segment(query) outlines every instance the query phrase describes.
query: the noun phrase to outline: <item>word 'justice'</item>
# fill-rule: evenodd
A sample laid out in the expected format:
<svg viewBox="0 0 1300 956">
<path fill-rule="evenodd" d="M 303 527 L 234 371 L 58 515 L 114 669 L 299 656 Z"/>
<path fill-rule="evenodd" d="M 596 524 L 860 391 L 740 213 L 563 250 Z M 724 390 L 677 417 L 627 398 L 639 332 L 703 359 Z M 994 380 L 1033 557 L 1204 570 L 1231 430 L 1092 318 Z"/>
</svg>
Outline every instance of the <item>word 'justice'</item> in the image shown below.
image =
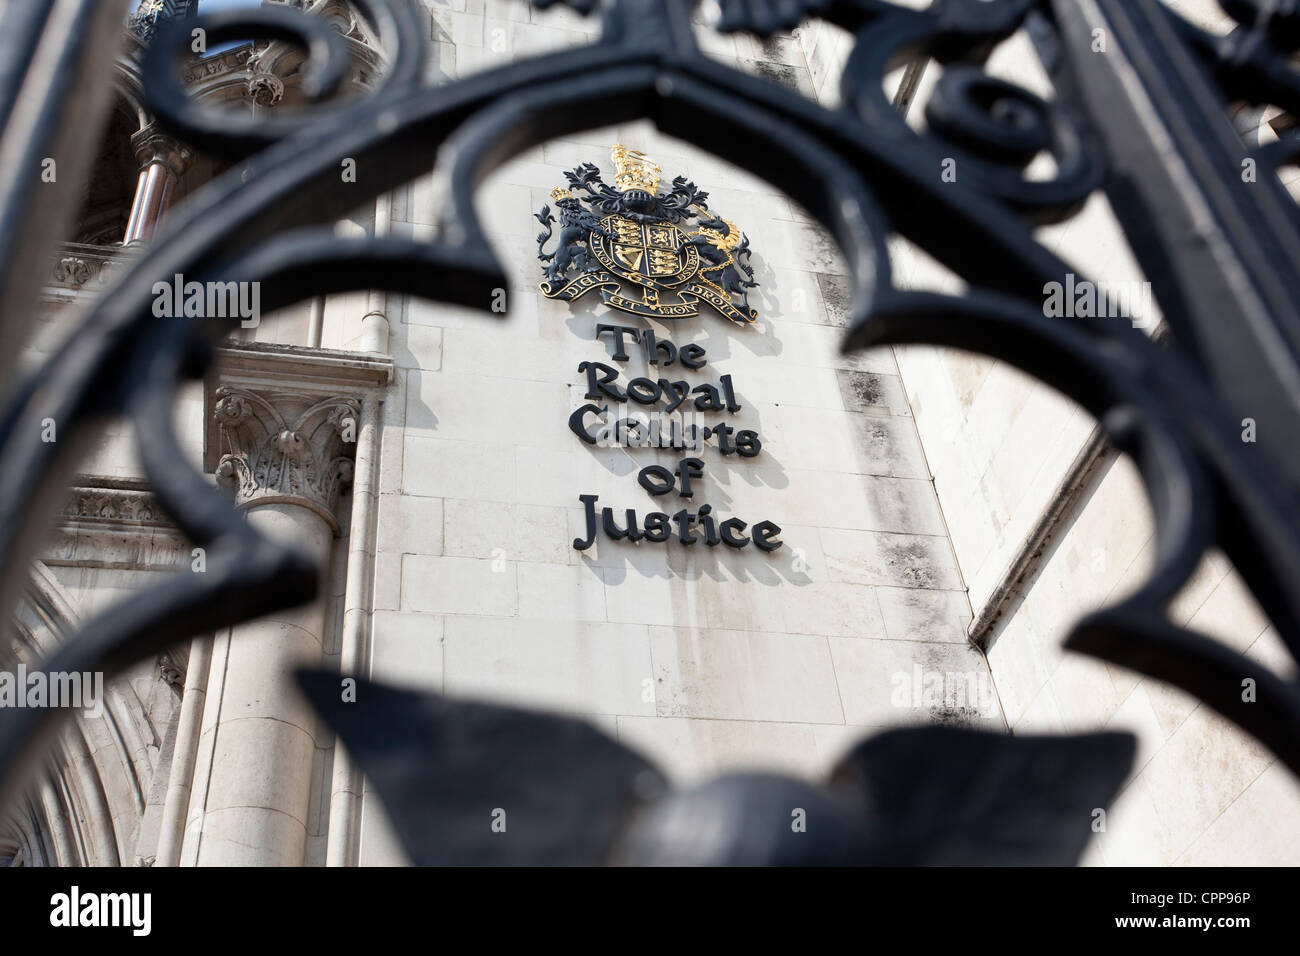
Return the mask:
<svg viewBox="0 0 1300 956">
<path fill-rule="evenodd" d="M 632 448 L 643 447 L 700 452 L 710 440 L 720 455 L 751 459 L 761 454 L 762 442 L 757 430 L 735 428 L 724 420 L 710 425 L 686 424 L 680 419 L 664 419 L 684 408 L 701 413 L 733 414 L 741 409 L 730 375 L 722 375 L 717 382 L 696 383 L 677 377 L 684 371 L 701 371 L 707 363 L 705 349 L 695 344 L 680 347 L 648 330 L 601 324 L 596 326 L 597 337 L 610 335 L 614 362 L 627 363 L 629 342 L 643 349 L 646 363 L 660 374 L 632 378 L 623 384 L 621 369 L 599 362 L 581 362 L 577 372 L 585 377 L 587 402 L 576 409 L 569 418 L 568 426 L 577 438 L 588 445 Z M 675 537 L 682 544 L 744 548 L 751 544 L 768 553 L 781 547 L 780 527 L 767 519 L 751 525 L 738 517 L 715 516 L 711 505 L 650 512 L 641 519 L 635 509 L 624 509 L 620 517 L 614 508 L 600 506 L 597 494 L 580 494 L 585 516 L 585 536 L 573 540 L 575 550 L 588 550 L 601 533 L 613 540 L 664 542 Z M 705 474 L 706 462 L 696 454 L 682 458 L 674 469 L 657 464 L 640 469 L 637 483 L 654 498 L 675 495 L 690 502 Z M 638 404 L 653 412 L 648 421 L 609 411 L 611 402 L 619 409 Z"/>
</svg>

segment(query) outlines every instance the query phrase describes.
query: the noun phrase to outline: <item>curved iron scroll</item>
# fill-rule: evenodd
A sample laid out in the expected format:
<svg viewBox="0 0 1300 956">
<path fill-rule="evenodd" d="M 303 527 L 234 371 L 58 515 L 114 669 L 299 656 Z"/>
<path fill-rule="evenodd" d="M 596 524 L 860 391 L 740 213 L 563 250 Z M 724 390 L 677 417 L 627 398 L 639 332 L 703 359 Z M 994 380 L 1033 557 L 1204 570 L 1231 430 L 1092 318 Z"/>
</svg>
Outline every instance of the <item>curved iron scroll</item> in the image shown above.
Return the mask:
<svg viewBox="0 0 1300 956">
<path fill-rule="evenodd" d="M 213 343 L 227 331 L 217 321 L 153 318 L 151 287 L 159 276 L 261 282 L 266 311 L 330 292 L 375 288 L 484 309 L 507 280 L 473 209 L 474 191 L 495 168 L 525 149 L 570 132 L 642 118 L 760 176 L 799 201 L 832 233 L 852 273 L 853 303 L 845 350 L 904 343 L 942 344 L 985 353 L 1041 378 L 1085 407 L 1137 462 L 1157 519 L 1157 567 L 1136 594 L 1075 624 L 1066 645 L 1178 685 L 1256 736 L 1300 774 L 1300 685 L 1252 666 L 1258 702 L 1242 702 L 1240 654 L 1168 621 L 1164 610 L 1210 546 L 1226 550 L 1295 657 L 1300 661 L 1300 442 L 1299 236 L 1295 208 L 1272 171 L 1298 153 L 1294 138 L 1252 153 L 1226 119 L 1229 96 L 1295 108 L 1300 88 L 1285 58 L 1298 47 L 1296 14 L 1275 14 L 1268 0 L 1223 3 L 1243 25 L 1228 41 L 1210 38 L 1151 0 L 937 0 L 921 11 L 877 0 L 723 0 L 719 29 L 766 35 L 819 16 L 853 33 L 856 42 L 840 83 L 843 106 L 833 109 L 703 56 L 694 43 L 691 0 L 570 0 L 568 7 L 604 18 L 598 41 L 438 86 L 423 85 L 423 32 L 412 4 L 399 0 L 353 0 L 383 40 L 388 72 L 367 98 L 257 123 L 208 113 L 190 102 L 175 69 L 194 23 L 160 28 L 143 63 L 144 86 L 159 123 L 192 144 L 241 163 L 194 198 L 111 289 L 69 342 L 11 397 L 0 423 L 0 574 L 7 613 L 78 451 L 108 416 L 127 416 L 136 426 L 144 466 L 163 506 L 190 540 L 208 550 L 207 574 L 182 576 L 93 621 L 45 665 L 51 671 L 113 670 L 189 636 L 307 601 L 315 594 L 315 569 L 293 552 L 256 534 L 182 458 L 170 421 L 176 383 L 203 373 Z M 1033 239 L 1032 228 L 1071 216 L 1099 186 L 1108 190 L 1169 320 L 1174 345 L 1165 349 L 1114 319 L 1048 319 L 1041 308 L 1044 286 L 1077 271 Z M 450 178 L 449 202 L 433 241 L 335 239 L 328 225 L 349 210 L 427 172 L 437 159 Z M 254 36 L 291 40 L 309 49 L 306 92 L 327 97 L 344 76 L 346 52 L 323 22 L 283 7 L 202 16 L 211 43 Z M 1028 28 L 1062 95 L 1050 102 L 987 74 L 983 64 L 996 43 Z M 970 284 L 965 296 L 922 294 L 895 288 L 884 241 L 892 231 L 918 245 Z M 890 65 L 918 56 L 945 65 L 920 133 L 906 123 L 882 92 Z M 14 783 L 50 722 L 43 711 L 0 712 L 0 781 Z M 1050 181 L 1027 179 L 1027 163 L 1046 151 L 1056 162 Z M 343 157 L 356 159 L 357 181 L 342 195 L 336 172 Z M 1241 443 L 1241 417 L 1260 422 L 1260 442 Z M 59 442 L 41 442 L 37 421 L 58 421 Z M 941 181 L 942 161 L 956 157 L 961 182 Z M 1240 160 L 1262 166 L 1255 184 L 1241 181 Z M 1094 50 L 1098 29 L 1111 43 L 1104 56 Z"/>
</svg>

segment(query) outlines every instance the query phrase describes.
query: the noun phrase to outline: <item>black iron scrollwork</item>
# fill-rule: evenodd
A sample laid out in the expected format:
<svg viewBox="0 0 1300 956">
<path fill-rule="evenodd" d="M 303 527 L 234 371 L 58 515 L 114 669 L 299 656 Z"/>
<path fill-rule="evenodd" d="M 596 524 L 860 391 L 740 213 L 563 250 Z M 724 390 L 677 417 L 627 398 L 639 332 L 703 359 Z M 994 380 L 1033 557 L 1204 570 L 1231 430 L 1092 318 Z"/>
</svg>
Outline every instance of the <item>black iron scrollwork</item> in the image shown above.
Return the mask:
<svg viewBox="0 0 1300 956">
<path fill-rule="evenodd" d="M 1294 656 L 1300 661 L 1300 399 L 1296 368 L 1300 256 L 1295 209 L 1271 170 L 1298 155 L 1294 136 L 1259 150 L 1244 146 L 1226 118 L 1229 97 L 1295 110 L 1300 98 L 1287 55 L 1300 45 L 1295 10 L 1257 0 L 1223 0 L 1242 28 L 1223 40 L 1208 37 L 1153 0 L 947 0 L 917 11 L 877 0 L 722 0 L 718 29 L 767 35 L 819 16 L 853 33 L 854 47 L 841 81 L 843 107 L 832 109 L 701 55 L 693 42 L 690 0 L 568 0 L 567 7 L 602 17 L 602 36 L 593 44 L 511 64 L 443 86 L 422 86 L 421 32 L 411 5 L 399 0 L 355 0 L 386 44 L 389 70 L 367 97 L 266 121 L 213 115 L 189 102 L 174 68 L 184 37 L 178 28 L 159 30 L 143 66 L 146 92 L 160 123 L 191 144 L 243 162 L 192 199 L 105 296 L 72 340 L 11 398 L 0 427 L 0 576 L 21 579 L 48 510 L 44 497 L 74 467 L 76 445 L 112 414 L 136 424 L 144 466 L 163 506 L 192 541 L 209 548 L 208 573 L 171 582 L 90 623 L 46 667 L 110 671 L 185 637 L 310 599 L 316 571 L 294 553 L 255 534 L 182 458 L 170 424 L 176 382 L 200 373 L 222 326 L 180 318 L 159 323 L 148 308 L 156 276 L 260 280 L 267 311 L 332 291 L 377 288 L 486 309 L 506 277 L 472 206 L 475 187 L 508 158 L 558 135 L 648 117 L 661 129 L 755 172 L 803 204 L 833 235 L 852 273 L 854 298 L 845 349 L 923 342 L 984 352 L 1027 371 L 1082 404 L 1137 463 L 1157 520 L 1156 569 L 1133 595 L 1078 622 L 1066 645 L 1179 685 L 1256 736 L 1300 774 L 1300 686 L 1254 667 L 1257 701 L 1241 701 L 1241 655 L 1169 621 L 1164 610 L 1210 546 L 1230 555 Z M 1033 226 L 1070 217 L 1099 186 L 1107 191 L 1171 326 L 1169 348 L 1116 320 L 1048 318 L 1042 307 L 1044 288 L 1076 271 L 1034 239 Z M 438 159 L 452 186 L 433 241 L 337 239 L 327 227 L 337 216 L 426 172 Z M 264 35 L 308 48 L 307 93 L 326 97 L 345 75 L 344 50 L 325 26 L 291 10 L 266 8 L 199 17 L 212 42 Z M 901 290 L 893 284 L 885 241 L 894 232 L 918 245 L 970 285 L 961 297 Z M 1061 94 L 1051 102 L 987 74 L 983 66 L 992 47 L 1025 27 Z M 925 110 L 927 130 L 910 128 L 882 91 L 891 64 L 928 56 L 946 70 Z M 46 721 L 38 711 L 0 713 L 0 779 L 12 783 Z M 1106 746 L 1087 773 L 1112 793 L 1118 748 Z M 43 443 L 28 423 L 51 416 L 61 424 L 58 446 Z M 329 714 L 346 740 L 374 711 Z M 1237 425 L 1244 414 L 1260 419 L 1264 438 L 1245 447 Z M 357 184 L 340 192 L 336 170 L 344 157 L 357 162 Z M 1240 161 L 1255 158 L 1263 187 L 1252 192 L 1240 176 Z M 1029 178 L 1025 168 L 1042 154 L 1055 161 L 1051 179 Z M 956 160 L 955 182 L 940 177 L 946 159 Z"/>
</svg>

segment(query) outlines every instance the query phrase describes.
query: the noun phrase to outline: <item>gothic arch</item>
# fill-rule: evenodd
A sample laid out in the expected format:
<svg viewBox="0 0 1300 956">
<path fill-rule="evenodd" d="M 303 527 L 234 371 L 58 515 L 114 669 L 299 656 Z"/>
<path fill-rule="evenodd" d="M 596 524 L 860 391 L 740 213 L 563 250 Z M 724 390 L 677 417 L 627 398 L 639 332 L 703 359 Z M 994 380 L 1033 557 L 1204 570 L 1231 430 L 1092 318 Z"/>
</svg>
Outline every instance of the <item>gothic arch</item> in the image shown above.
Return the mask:
<svg viewBox="0 0 1300 956">
<path fill-rule="evenodd" d="M 151 722 L 144 705 L 124 682 L 107 683 L 102 717 L 80 713 L 66 721 L 48 758 L 37 774 L 27 794 L 0 822 L 0 865 L 47 866 L 119 865 L 131 862 L 139 837 L 152 770 L 149 759 Z M 75 604 L 47 566 L 38 560 L 33 566 L 27 593 L 15 612 L 10 641 L 0 659 L 7 670 L 22 662 L 31 665 L 49 656 L 66 635 L 76 632 L 79 622 Z"/>
</svg>

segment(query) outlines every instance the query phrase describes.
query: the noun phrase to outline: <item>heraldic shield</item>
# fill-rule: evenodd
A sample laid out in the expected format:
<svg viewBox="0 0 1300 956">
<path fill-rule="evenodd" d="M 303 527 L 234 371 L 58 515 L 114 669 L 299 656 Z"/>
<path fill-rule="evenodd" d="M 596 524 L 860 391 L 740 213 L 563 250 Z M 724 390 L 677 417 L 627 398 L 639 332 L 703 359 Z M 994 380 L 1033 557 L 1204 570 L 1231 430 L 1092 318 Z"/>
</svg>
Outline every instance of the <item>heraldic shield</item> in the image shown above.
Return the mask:
<svg viewBox="0 0 1300 956">
<path fill-rule="evenodd" d="M 733 223 L 709 212 L 706 194 L 679 175 L 666 195 L 659 192 L 661 169 L 642 153 L 617 144 L 611 153 L 617 170 L 615 189 L 602 182 L 598 168 L 589 162 L 565 174 L 570 187 L 551 190 L 560 226 L 556 247 L 548 254 L 544 248 L 555 235 L 556 218 L 548 204 L 535 216 L 546 230 L 537 236 L 546 279 L 538 286 L 545 296 L 569 302 L 596 290 L 603 303 L 623 311 L 660 319 L 676 319 L 698 315 L 701 300 L 734 322 L 749 324 L 758 316 L 748 303 L 748 291 L 757 287 L 749 259 L 749 241 Z"/>
</svg>

